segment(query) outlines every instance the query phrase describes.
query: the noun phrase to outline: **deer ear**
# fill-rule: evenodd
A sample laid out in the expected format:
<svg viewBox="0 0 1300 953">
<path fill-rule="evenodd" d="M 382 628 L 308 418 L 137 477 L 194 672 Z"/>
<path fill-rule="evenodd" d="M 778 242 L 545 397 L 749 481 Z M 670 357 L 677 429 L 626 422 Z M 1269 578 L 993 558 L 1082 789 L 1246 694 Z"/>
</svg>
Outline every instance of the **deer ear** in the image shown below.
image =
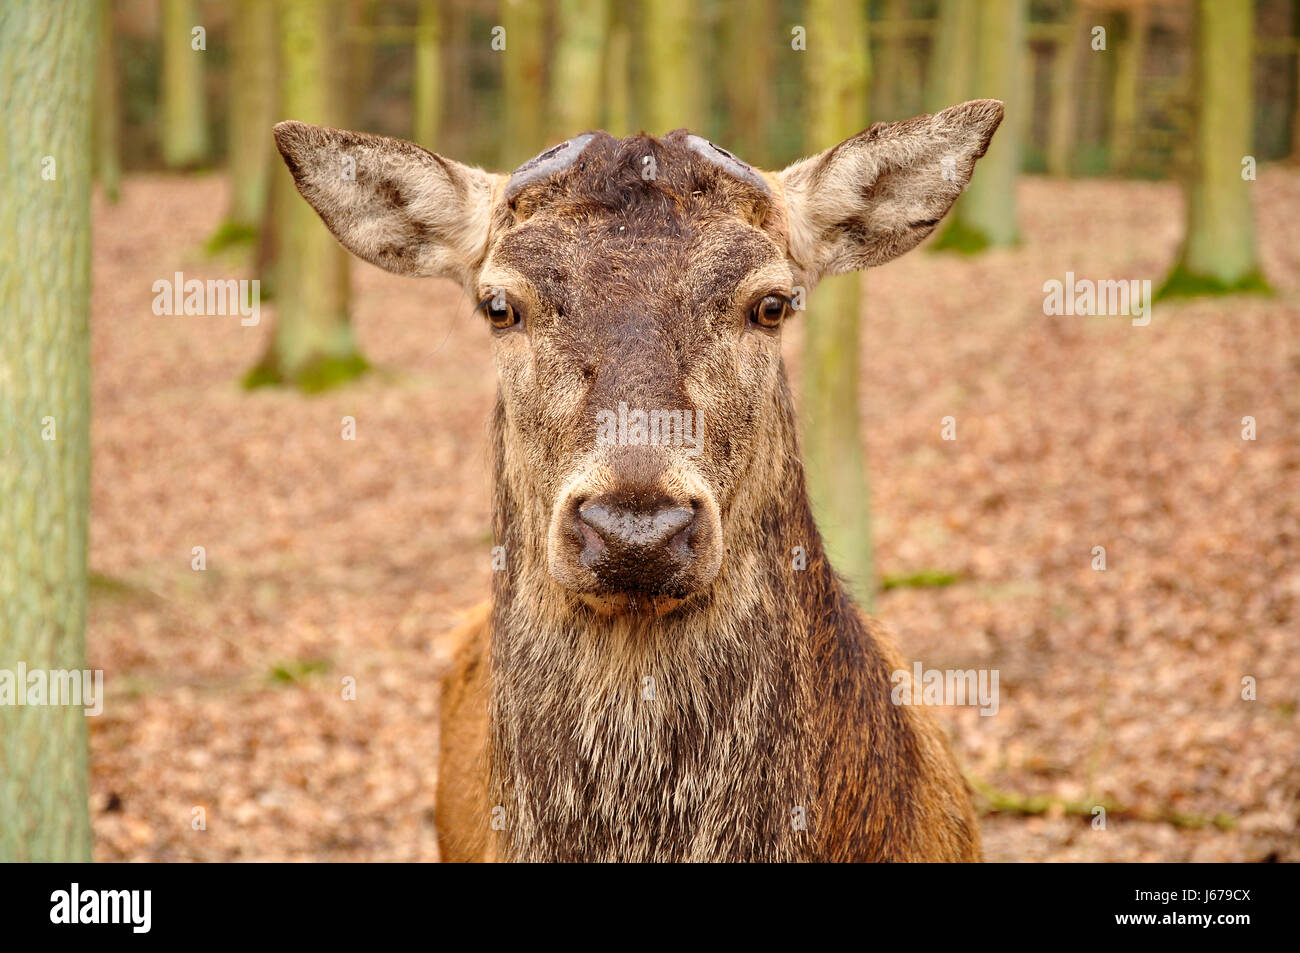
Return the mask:
<svg viewBox="0 0 1300 953">
<path fill-rule="evenodd" d="M 451 278 L 466 286 L 485 254 L 494 195 L 504 178 L 441 157 L 411 143 L 396 139 L 287 121 L 273 127 L 277 146 L 301 193 L 344 247 L 363 259 L 389 271 L 406 276 Z"/>
<path fill-rule="evenodd" d="M 791 259 L 811 280 L 882 264 L 913 248 L 931 232 L 969 182 L 977 159 L 983 156 L 1004 112 L 1002 102 L 978 99 L 936 113 L 894 123 L 880 123 L 818 155 L 801 160 L 778 174 L 785 192 Z"/>
</svg>

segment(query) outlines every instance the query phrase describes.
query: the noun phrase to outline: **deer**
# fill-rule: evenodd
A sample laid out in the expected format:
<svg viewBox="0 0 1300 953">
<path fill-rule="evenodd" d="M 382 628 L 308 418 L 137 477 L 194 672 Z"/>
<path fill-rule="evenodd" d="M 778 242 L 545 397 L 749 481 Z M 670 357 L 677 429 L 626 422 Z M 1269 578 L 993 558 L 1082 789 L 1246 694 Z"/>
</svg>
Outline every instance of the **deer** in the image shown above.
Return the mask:
<svg viewBox="0 0 1300 953">
<path fill-rule="evenodd" d="M 969 182 L 1003 116 L 1002 102 L 981 99 L 898 122 L 880 123 L 778 172 L 762 171 L 688 130 L 620 138 L 596 130 L 557 144 L 506 176 L 465 165 L 399 139 L 286 121 L 274 126 L 275 141 L 299 191 L 345 249 L 399 276 L 451 279 L 469 295 L 489 334 L 498 384 L 490 426 L 493 536 L 502 558 L 486 602 L 458 627 L 441 689 L 436 822 L 443 861 L 809 861 L 980 861 L 982 847 L 970 790 L 936 721 L 920 707 L 892 703 L 890 678 L 905 667 L 886 629 L 859 609 L 828 560 L 810 506 L 781 341 L 798 299 L 824 277 L 879 266 L 912 249 L 931 233 Z M 644 421 L 684 412 L 698 422 L 693 447 Z"/>
</svg>

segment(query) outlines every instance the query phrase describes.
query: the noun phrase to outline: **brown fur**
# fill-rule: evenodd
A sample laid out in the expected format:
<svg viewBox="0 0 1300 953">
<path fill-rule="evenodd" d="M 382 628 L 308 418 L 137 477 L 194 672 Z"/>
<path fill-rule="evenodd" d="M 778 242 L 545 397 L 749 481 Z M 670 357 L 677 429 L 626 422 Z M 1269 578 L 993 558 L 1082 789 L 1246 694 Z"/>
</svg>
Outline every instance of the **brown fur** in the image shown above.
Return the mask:
<svg viewBox="0 0 1300 953">
<path fill-rule="evenodd" d="M 879 264 L 911 248 L 932 230 L 964 186 L 1001 117 L 1001 105 L 983 100 L 903 123 L 877 126 L 779 174 L 756 172 L 680 130 L 662 139 L 594 135 L 550 154 L 543 174 L 507 180 L 375 137 L 282 123 L 276 136 L 302 191 L 349 248 L 392 271 L 456 277 L 477 300 L 506 301 L 517 320 L 491 333 L 500 386 L 493 422 L 495 539 L 506 552 L 506 569 L 495 574 L 490 622 L 465 626 L 443 686 L 439 824 L 445 859 L 570 860 L 976 860 L 981 850 L 969 796 L 939 730 L 923 711 L 890 701 L 890 674 L 903 667 L 880 627 L 859 615 L 828 563 L 809 508 L 779 330 L 753 321 L 755 302 L 809 289 L 824 275 Z M 592 499 L 645 512 L 672 507 L 693 514 L 688 557 L 606 565 L 589 560 L 577 513 Z M 598 439 L 598 419 L 619 405 L 696 413 L 704 428 L 697 453 L 678 445 L 609 445 Z M 354 181 L 334 181 L 340 152 L 360 157 Z"/>
</svg>

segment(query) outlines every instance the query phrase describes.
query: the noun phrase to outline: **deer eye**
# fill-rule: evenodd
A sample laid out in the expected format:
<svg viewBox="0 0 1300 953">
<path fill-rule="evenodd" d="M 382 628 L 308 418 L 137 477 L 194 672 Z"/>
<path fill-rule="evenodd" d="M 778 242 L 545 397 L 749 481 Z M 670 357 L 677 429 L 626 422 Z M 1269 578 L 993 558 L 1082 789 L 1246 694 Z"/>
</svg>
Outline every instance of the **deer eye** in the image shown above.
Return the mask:
<svg viewBox="0 0 1300 953">
<path fill-rule="evenodd" d="M 788 312 L 789 308 L 789 301 L 785 297 L 777 295 L 767 295 L 755 304 L 751 311 L 750 318 L 753 323 L 765 328 L 778 328 Z"/>
<path fill-rule="evenodd" d="M 484 312 L 493 328 L 500 330 L 504 330 L 514 326 L 519 323 L 519 315 L 516 309 L 504 295 L 496 294 L 483 300 L 477 307 Z"/>
</svg>

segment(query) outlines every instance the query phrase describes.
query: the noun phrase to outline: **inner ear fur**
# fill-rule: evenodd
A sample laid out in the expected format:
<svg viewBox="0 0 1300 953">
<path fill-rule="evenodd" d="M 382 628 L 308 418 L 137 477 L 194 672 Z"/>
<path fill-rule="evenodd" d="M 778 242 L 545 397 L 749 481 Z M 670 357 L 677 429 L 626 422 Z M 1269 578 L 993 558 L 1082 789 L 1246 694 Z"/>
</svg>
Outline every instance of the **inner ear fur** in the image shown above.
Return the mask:
<svg viewBox="0 0 1300 953">
<path fill-rule="evenodd" d="M 414 144 L 399 139 L 286 121 L 274 126 L 275 142 L 301 193 L 344 247 L 359 257 L 393 273 L 416 277 L 448 277 L 467 287 L 485 254 L 492 207 L 504 178 L 442 157 Z"/>
<path fill-rule="evenodd" d="M 933 230 L 969 182 L 977 159 L 984 155 L 1005 111 L 998 100 L 975 100 L 936 113 L 893 123 L 879 123 L 819 154 L 797 162 L 779 174 L 786 200 L 790 254 L 796 265 L 814 279 L 882 264 L 913 248 Z"/>
</svg>

